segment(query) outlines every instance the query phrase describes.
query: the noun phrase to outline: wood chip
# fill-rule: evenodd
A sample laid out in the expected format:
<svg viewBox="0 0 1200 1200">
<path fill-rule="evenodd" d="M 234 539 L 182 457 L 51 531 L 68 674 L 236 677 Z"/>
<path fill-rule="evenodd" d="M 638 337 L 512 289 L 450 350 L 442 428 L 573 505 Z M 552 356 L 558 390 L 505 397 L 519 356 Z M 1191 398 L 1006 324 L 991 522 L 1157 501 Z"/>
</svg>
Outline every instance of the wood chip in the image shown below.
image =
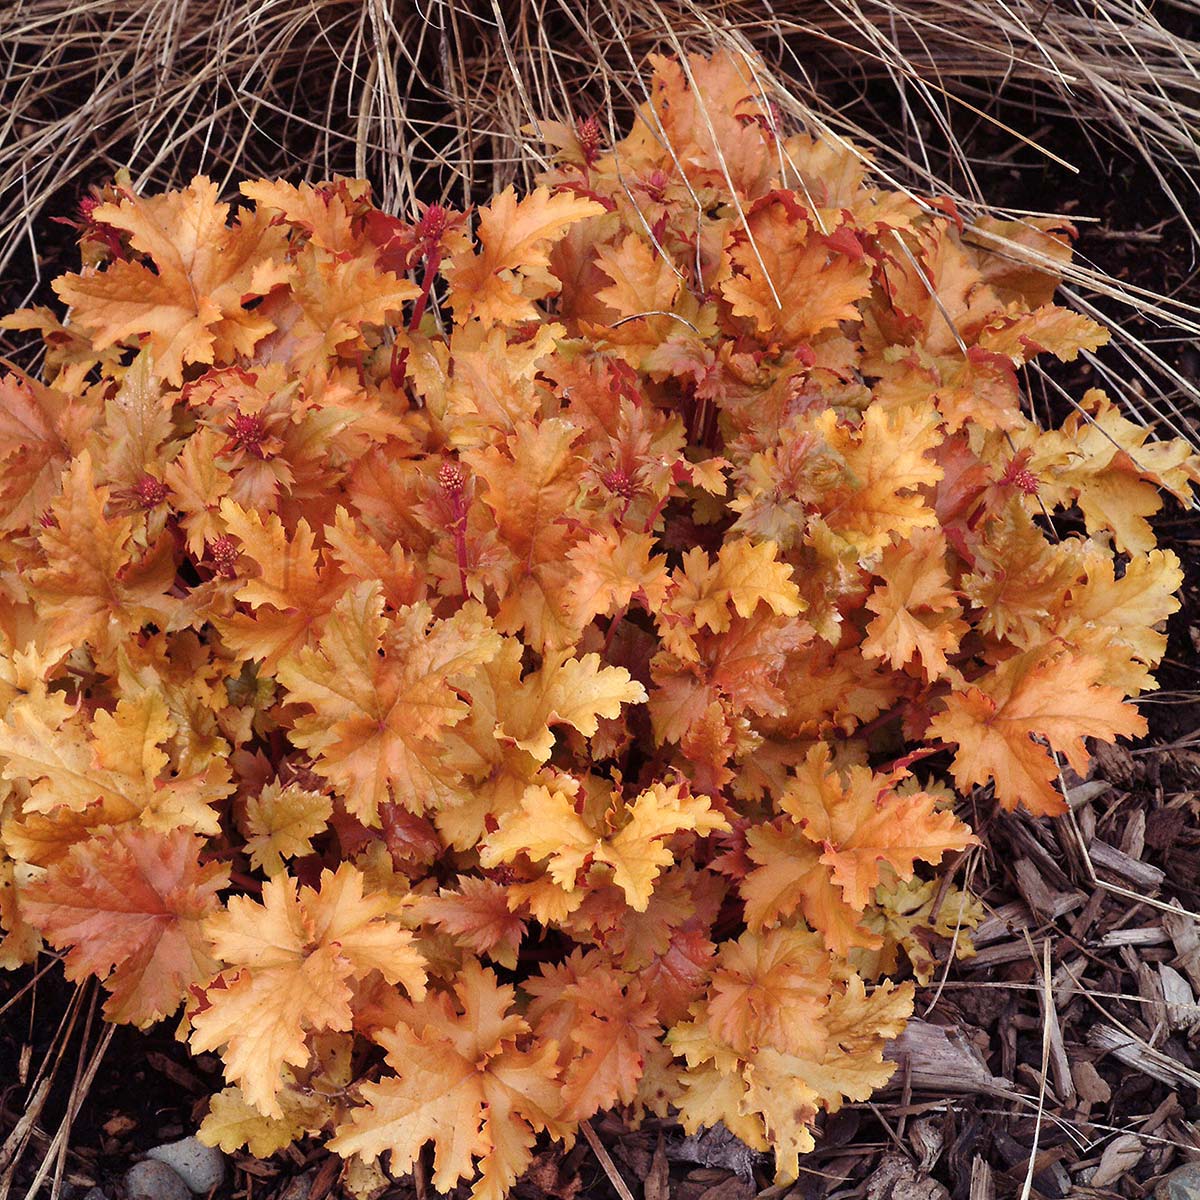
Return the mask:
<svg viewBox="0 0 1200 1200">
<path fill-rule="evenodd" d="M 1073 1063 L 1072 1074 L 1077 1094 L 1082 1101 L 1089 1104 L 1107 1104 L 1112 1098 L 1111 1088 L 1098 1072 L 1092 1063 L 1084 1059 L 1078 1059 Z"/>
<path fill-rule="evenodd" d="M 1126 1065 L 1171 1086 L 1185 1086 L 1191 1088 L 1200 1088 L 1200 1074 L 1149 1046 L 1143 1041 L 1113 1026 L 1099 1022 L 1089 1030 L 1087 1040 L 1092 1046 L 1105 1050 Z"/>
<path fill-rule="evenodd" d="M 978 926 L 973 936 L 973 941 L 977 948 L 1010 936 L 1015 932 L 1035 928 L 1039 923 L 1026 903 L 1015 901 L 998 907 Z M 1055 898 L 1047 918 L 1054 921 L 1085 903 L 1086 897 L 1081 891 L 1055 892 Z"/>
<path fill-rule="evenodd" d="M 996 1192 L 992 1168 L 988 1162 L 977 1154 L 972 1161 L 970 1183 L 969 1200 L 995 1200 Z"/>
<path fill-rule="evenodd" d="M 1170 939 L 1165 929 L 1161 925 L 1131 929 L 1116 929 L 1102 935 L 1097 941 L 1098 946 L 1105 949 L 1126 946 L 1148 946 L 1169 944 Z"/>
<path fill-rule="evenodd" d="M 1068 789 L 1066 798 L 1073 809 L 1077 809 L 1099 796 L 1104 794 L 1112 789 L 1112 784 L 1106 781 L 1098 779 L 1081 783 Z"/>
<path fill-rule="evenodd" d="M 1017 887 L 1031 910 L 1042 922 L 1054 919 L 1056 902 L 1063 893 L 1048 886 L 1039 868 L 1029 858 L 1018 858 L 1013 865 Z"/>
<path fill-rule="evenodd" d="M 1054 1091 L 1060 1102 L 1068 1107 L 1074 1107 L 1077 1099 L 1056 1005 L 1052 994 L 1048 999 L 1043 991 L 1042 996 L 1042 1005 L 1048 1039 L 1049 1063 L 1054 1083 Z"/>
<path fill-rule="evenodd" d="M 1128 819 L 1124 830 L 1122 834 L 1120 848 L 1122 852 L 1135 859 L 1141 860 L 1145 845 L 1146 821 L 1146 814 L 1144 809 L 1137 807 Z"/>
<path fill-rule="evenodd" d="M 669 1200 L 670 1189 L 669 1166 L 665 1150 L 664 1140 L 660 1131 L 656 1146 L 649 1170 L 643 1184 L 643 1200 Z"/>
<path fill-rule="evenodd" d="M 1158 963 L 1157 968 L 1162 995 L 1166 1005 L 1166 1018 L 1171 1030 L 1188 1030 L 1200 1024 L 1200 1006 L 1196 1002 L 1193 990 L 1187 979 L 1176 969 L 1165 963 Z"/>
<path fill-rule="evenodd" d="M 1163 925 L 1174 945 L 1177 956 L 1176 965 L 1186 974 L 1194 989 L 1200 992 L 1200 929 L 1192 918 L 1179 910 L 1177 913 L 1165 913 L 1162 919 Z"/>
<path fill-rule="evenodd" d="M 910 1021 L 901 1035 L 886 1047 L 884 1055 L 899 1062 L 907 1057 L 911 1082 L 914 1088 L 928 1087 L 951 1092 L 974 1092 L 990 1094 L 1012 1091 L 1010 1080 L 993 1076 L 978 1051 L 957 1029 L 936 1025 L 915 1018 Z"/>
<path fill-rule="evenodd" d="M 1156 891 L 1160 886 L 1165 876 L 1163 871 L 1158 868 L 1134 858 L 1106 842 L 1097 839 L 1090 842 L 1088 849 L 1093 867 L 1098 871 L 1103 870 L 1135 885 L 1140 889 L 1148 891 Z"/>
<path fill-rule="evenodd" d="M 1123 1134 L 1113 1139 L 1104 1149 L 1100 1162 L 1087 1182 L 1091 1188 L 1104 1188 L 1127 1176 L 1137 1165 L 1145 1154 L 1145 1149 L 1140 1138 L 1132 1134 Z"/>
</svg>

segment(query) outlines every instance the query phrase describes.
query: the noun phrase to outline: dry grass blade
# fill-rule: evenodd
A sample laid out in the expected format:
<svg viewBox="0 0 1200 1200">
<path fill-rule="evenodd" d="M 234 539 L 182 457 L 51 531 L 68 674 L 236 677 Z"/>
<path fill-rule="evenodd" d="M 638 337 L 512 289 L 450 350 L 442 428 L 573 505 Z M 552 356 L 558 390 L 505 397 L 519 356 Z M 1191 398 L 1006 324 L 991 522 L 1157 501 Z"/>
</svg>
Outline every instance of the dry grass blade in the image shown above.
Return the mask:
<svg viewBox="0 0 1200 1200">
<path fill-rule="evenodd" d="M 72 1124 L 89 1091 L 115 1030 L 115 1026 L 105 1026 L 94 1046 L 87 1046 L 91 1033 L 99 1023 L 95 987 L 77 987 L 65 1010 L 36 1075 L 29 1087 L 25 1111 L 15 1123 L 0 1148 L 0 1200 L 8 1200 L 17 1185 L 21 1197 L 31 1200 L 53 1172 L 52 1196 L 57 1197 L 60 1189 L 64 1157 Z M 47 1104 L 65 1066 L 67 1050 L 75 1037 L 80 1037 L 80 1045 L 65 1111 L 55 1135 L 48 1139 L 40 1127 Z M 31 1183 L 18 1185 L 17 1180 L 25 1157 L 34 1143 L 43 1147 L 43 1154 Z"/>
<path fill-rule="evenodd" d="M 607 1150 L 587 1120 L 580 1122 L 580 1129 L 611 1183 L 621 1200 L 634 1200 L 632 1193 L 621 1175 Z"/>
</svg>

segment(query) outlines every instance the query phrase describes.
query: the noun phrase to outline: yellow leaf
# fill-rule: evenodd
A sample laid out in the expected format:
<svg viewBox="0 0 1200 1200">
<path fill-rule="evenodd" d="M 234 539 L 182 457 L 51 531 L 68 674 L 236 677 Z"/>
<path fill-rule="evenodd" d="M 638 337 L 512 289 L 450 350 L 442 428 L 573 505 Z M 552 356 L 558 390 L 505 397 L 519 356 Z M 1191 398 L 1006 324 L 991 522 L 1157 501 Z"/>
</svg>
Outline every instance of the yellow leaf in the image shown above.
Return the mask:
<svg viewBox="0 0 1200 1200">
<path fill-rule="evenodd" d="M 252 865 L 272 877 L 285 869 L 283 858 L 298 857 L 312 852 L 311 839 L 325 829 L 332 812 L 332 800 L 323 793 L 299 787 L 295 782 L 282 785 L 277 780 L 270 782 L 258 795 L 247 798 L 244 826 L 246 834 L 246 849 L 250 855 Z"/>
<path fill-rule="evenodd" d="M 336 872 L 323 871 L 318 888 L 300 887 L 285 875 L 278 875 L 264 884 L 261 904 L 247 897 L 231 897 L 226 911 L 209 919 L 204 927 L 214 955 L 229 966 L 206 991 L 206 1006 L 193 1015 L 191 1041 L 194 1051 L 223 1049 L 226 1079 L 239 1085 L 245 1100 L 267 1117 L 281 1118 L 284 1114 L 278 1098 L 284 1066 L 303 1067 L 311 1060 L 306 1034 L 316 1030 L 349 1030 L 352 1024 L 351 983 L 377 969 L 387 982 L 402 985 L 409 994 L 420 999 L 425 991 L 424 959 L 414 946 L 411 932 L 388 920 L 395 903 L 385 892 L 364 893 L 364 877 L 353 865 L 344 862 Z"/>
<path fill-rule="evenodd" d="M 588 858 L 611 868 L 613 881 L 624 893 L 629 906 L 640 912 L 647 908 L 656 877 L 675 858 L 664 840 L 686 829 L 701 836 L 729 826 L 724 817 L 712 810 L 709 796 L 689 796 L 680 784 L 657 783 L 643 791 L 627 806 L 614 794 L 609 815 L 616 829 L 593 825 L 576 811 L 570 794 L 538 785 L 527 790 L 520 811 L 507 816 L 485 843 L 481 857 L 485 866 L 493 866 L 524 854 L 535 862 L 548 861 L 548 871 L 555 884 L 566 892 L 576 891 L 576 876 Z"/>
<path fill-rule="evenodd" d="M 497 736 L 512 738 L 516 745 L 544 763 L 549 757 L 555 741 L 550 726 L 557 724 L 569 725 L 589 738 L 598 731 L 598 718 L 617 718 L 623 704 L 644 703 L 647 694 L 641 684 L 632 680 L 627 670 L 621 667 L 602 666 L 599 654 L 589 654 L 580 659 L 571 658 L 564 652 L 551 652 L 537 670 L 522 680 L 518 689 L 507 699 Z"/>
</svg>

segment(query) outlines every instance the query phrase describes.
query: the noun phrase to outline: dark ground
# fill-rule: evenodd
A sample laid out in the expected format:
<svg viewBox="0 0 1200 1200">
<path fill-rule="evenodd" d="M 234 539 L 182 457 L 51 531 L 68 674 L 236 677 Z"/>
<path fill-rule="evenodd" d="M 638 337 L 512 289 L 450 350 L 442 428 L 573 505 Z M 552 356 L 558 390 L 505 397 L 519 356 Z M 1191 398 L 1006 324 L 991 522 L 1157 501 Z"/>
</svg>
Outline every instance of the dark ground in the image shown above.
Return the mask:
<svg viewBox="0 0 1200 1200">
<path fill-rule="evenodd" d="M 955 965 L 941 984 L 918 990 L 917 1046 L 886 1095 L 832 1117 L 793 1194 L 796 1200 L 836 1195 L 874 1200 L 961 1200 L 1021 1194 L 1033 1158 L 1029 1196 L 1147 1196 L 1168 1169 L 1199 1158 L 1200 1010 L 1182 1005 L 1200 992 L 1200 945 L 1192 922 L 1172 915 L 1166 905 L 1200 908 L 1200 665 L 1200 517 L 1170 507 L 1157 523 L 1161 544 L 1177 552 L 1187 573 L 1182 610 L 1170 622 L 1168 656 L 1158 674 L 1163 689 L 1144 708 L 1152 731 L 1142 747 L 1110 750 L 1097 761 L 1090 798 L 1075 808 L 1074 824 L 1004 815 L 987 823 L 988 848 L 970 881 L 992 914 L 977 939 L 980 954 Z M 1200 303 L 1200 266 L 1183 222 L 1165 201 L 1150 170 L 1117 147 L 1087 144 L 1071 118 L 1014 104 L 996 106 L 995 114 L 1081 167 L 1075 176 L 985 124 L 958 130 L 971 151 L 990 201 L 1017 209 L 1050 209 L 1083 218 L 1078 253 L 1116 277 Z M 115 1182 L 142 1150 L 193 1131 L 220 1076 L 215 1058 L 191 1059 L 166 1024 L 145 1034 L 117 1028 L 71 1131 L 62 1179 L 80 1194 L 96 1182 L 116 1198 Z M 764 1163 L 743 1175 L 747 1162 L 710 1138 L 698 1147 L 653 1121 L 635 1133 L 611 1117 L 593 1124 L 622 1177 L 649 1200 L 749 1200 L 771 1183 Z M 31 971 L 0 976 L 0 1142 L 24 1112 L 33 1077 L 74 994 L 54 968 L 30 985 Z M 264 1163 L 242 1155 L 223 1196 L 261 1200 L 316 1200 L 339 1193 L 334 1161 L 313 1145 Z M 62 1119 L 80 1059 L 95 1044 L 100 1028 L 87 990 L 31 1150 L 8 1195 L 23 1198 L 34 1168 Z M 563 1162 L 549 1154 L 519 1193 L 531 1197 L 617 1194 L 584 1140 Z M 1167 329 L 1144 329 L 1166 359 L 1193 380 L 1200 376 L 1200 349 Z M 47 226 L 43 280 L 73 266 L 70 230 Z M 5 309 L 23 300 L 33 281 L 29 269 L 0 288 Z M 387 1196 L 422 1195 L 424 1188 L 405 1180 Z M 1044 953 L 1050 955 L 1049 1005 L 1040 971 Z M 75 197 L 64 194 L 59 212 L 68 212 Z"/>
</svg>

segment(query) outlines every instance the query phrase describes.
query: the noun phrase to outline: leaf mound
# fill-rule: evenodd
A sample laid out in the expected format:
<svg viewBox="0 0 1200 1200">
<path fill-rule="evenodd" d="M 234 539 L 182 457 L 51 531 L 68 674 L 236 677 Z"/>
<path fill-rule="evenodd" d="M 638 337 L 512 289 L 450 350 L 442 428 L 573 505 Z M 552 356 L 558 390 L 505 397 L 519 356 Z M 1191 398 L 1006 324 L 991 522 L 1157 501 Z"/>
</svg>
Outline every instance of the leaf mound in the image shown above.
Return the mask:
<svg viewBox="0 0 1200 1200">
<path fill-rule="evenodd" d="M 1107 331 L 1052 302 L 1070 227 L 1047 220 L 962 226 L 950 204 L 876 188 L 853 149 L 787 132 L 738 59 L 655 60 L 652 93 L 623 142 L 602 146 L 598 126 L 545 125 L 558 162 L 528 196 L 506 190 L 475 214 L 429 206 L 411 223 L 375 209 L 362 181 L 245 183 L 235 207 L 204 178 L 165 196 L 137 196 L 119 180 L 84 209 L 82 270 L 55 283 L 69 318 L 35 309 L 6 320 L 42 336 L 44 370 L 0 380 L 0 905 L 6 966 L 58 947 L 72 976 L 105 980 L 110 1020 L 146 1025 L 176 1013 L 194 1049 L 220 1051 L 230 1086 L 213 1100 L 202 1136 L 265 1155 L 308 1133 L 403 1172 L 432 1141 L 435 1185 L 498 1200 L 528 1164 L 538 1135 L 567 1140 L 598 1110 L 677 1112 L 689 1131 L 720 1121 L 794 1179 L 820 1113 L 867 1097 L 891 1075 L 884 1044 L 904 1028 L 917 978 L 979 919 L 979 903 L 932 870 L 974 844 L 953 793 L 1049 816 L 1063 810 L 1058 763 L 1086 770 L 1087 740 L 1137 736 L 1146 726 L 1129 699 L 1151 687 L 1181 571 L 1148 525 L 1166 491 L 1185 501 L 1200 470 L 1181 443 L 1155 441 L 1094 389 L 1059 428 L 1039 424 L 1022 386 L 1024 364 L 1046 353 L 1068 361 L 1103 344 Z M 994 247 L 1036 250 L 1037 269 Z"/>
</svg>

